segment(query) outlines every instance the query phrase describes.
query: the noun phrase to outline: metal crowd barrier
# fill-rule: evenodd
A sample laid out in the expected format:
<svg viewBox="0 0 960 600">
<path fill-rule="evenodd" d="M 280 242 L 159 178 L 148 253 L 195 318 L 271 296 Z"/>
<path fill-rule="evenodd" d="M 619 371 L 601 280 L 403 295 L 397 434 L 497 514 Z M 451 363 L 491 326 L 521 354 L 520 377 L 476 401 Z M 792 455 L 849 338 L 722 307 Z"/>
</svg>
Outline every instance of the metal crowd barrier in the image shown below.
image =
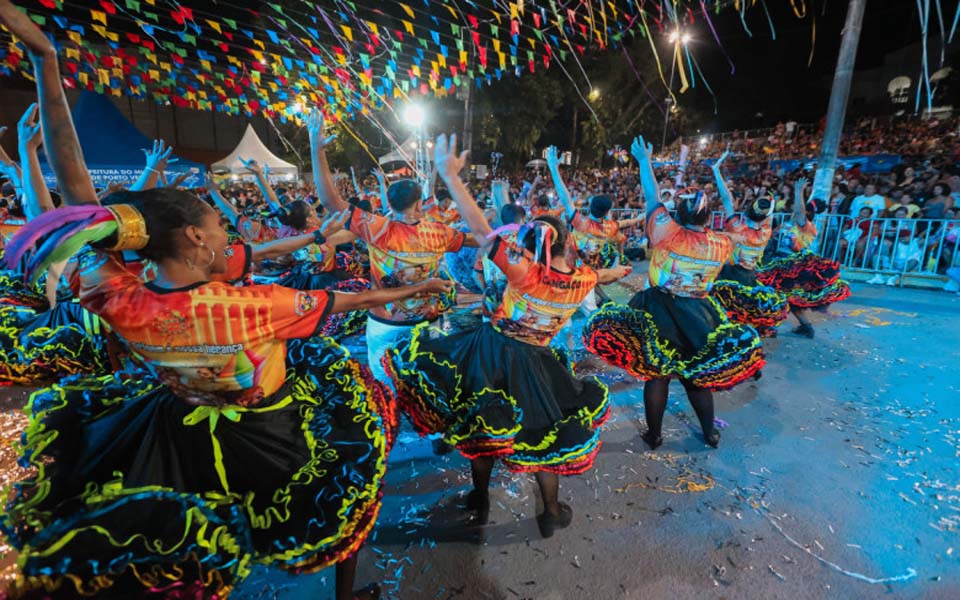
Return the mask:
<svg viewBox="0 0 960 600">
<path fill-rule="evenodd" d="M 856 219 L 847 215 L 819 215 L 816 219 L 818 234 L 811 250 L 822 256 L 835 260 L 842 265 L 845 278 L 901 286 L 907 283 L 924 286 L 937 286 L 947 281 L 945 274 L 947 269 L 960 266 L 960 219 L 908 219 L 884 218 Z M 776 248 L 784 234 L 778 227 L 792 218 L 790 213 L 774 213 L 773 220 L 775 234 L 770 243 Z M 612 219 L 622 220 L 643 216 L 640 209 L 612 209 L 610 215 Z M 722 229 L 725 218 L 723 211 L 714 211 L 707 227 L 717 230 Z"/>
</svg>

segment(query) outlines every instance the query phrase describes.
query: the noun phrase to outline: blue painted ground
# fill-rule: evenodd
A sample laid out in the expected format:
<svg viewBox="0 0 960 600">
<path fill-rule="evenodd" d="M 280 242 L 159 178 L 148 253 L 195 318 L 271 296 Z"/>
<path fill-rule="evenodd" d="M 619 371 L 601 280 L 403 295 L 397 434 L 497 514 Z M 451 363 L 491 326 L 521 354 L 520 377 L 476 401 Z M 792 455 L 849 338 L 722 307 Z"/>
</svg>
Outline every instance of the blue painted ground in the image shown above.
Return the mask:
<svg viewBox="0 0 960 600">
<path fill-rule="evenodd" d="M 456 456 L 437 457 L 407 427 L 391 457 L 385 506 L 375 534 L 362 553 L 358 582 L 380 581 L 391 598 L 536 599 L 743 598 L 960 598 L 960 298 L 947 293 L 855 285 L 853 298 L 816 319 L 817 339 L 810 341 L 784 333 L 767 345 L 769 363 L 762 380 L 717 396 L 718 417 L 727 423 L 720 450 L 708 449 L 693 432 L 696 421 L 679 388 L 672 389 L 664 447 L 651 454 L 639 439 L 643 415 L 641 385 L 579 353 L 583 372 L 597 373 L 611 385 L 615 410 L 603 436 L 606 443 L 592 473 L 562 480 L 561 495 L 576 511 L 574 526 L 541 541 L 535 523 L 537 493 L 532 477 L 496 472 L 490 525 L 472 528 L 458 505 L 469 488 L 468 463 Z M 262 570 L 237 590 L 236 599 L 331 598 L 332 571 L 298 579 Z"/>
</svg>

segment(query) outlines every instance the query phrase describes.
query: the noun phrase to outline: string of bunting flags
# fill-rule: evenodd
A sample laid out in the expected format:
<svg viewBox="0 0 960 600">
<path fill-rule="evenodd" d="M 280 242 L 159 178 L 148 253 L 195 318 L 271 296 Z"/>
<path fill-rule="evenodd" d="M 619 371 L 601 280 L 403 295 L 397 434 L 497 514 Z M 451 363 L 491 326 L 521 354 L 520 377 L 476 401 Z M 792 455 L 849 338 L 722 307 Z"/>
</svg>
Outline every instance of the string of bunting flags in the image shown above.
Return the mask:
<svg viewBox="0 0 960 600">
<path fill-rule="evenodd" d="M 652 35 L 705 20 L 713 32 L 710 15 L 728 7 L 741 12 L 765 0 L 488 0 L 409 0 L 405 2 L 369 0 L 287 1 L 247 4 L 242 0 L 184 3 L 173 0 L 99 0 L 89 3 L 60 0 L 34 0 L 27 10 L 31 18 L 50 33 L 57 46 L 66 87 L 237 115 L 261 114 L 282 121 L 298 120 L 307 106 L 322 106 L 332 119 L 351 118 L 377 111 L 410 96 L 445 96 L 466 85 L 483 86 L 500 78 L 548 68 L 555 62 L 577 61 L 590 49 L 617 48 L 637 35 L 652 40 Z M 23 45 L 4 31 L 0 36 L 0 75 L 32 75 Z M 688 77 L 693 83 L 695 63 L 677 41 L 673 58 L 686 91 Z M 804 0 L 790 0 L 799 19 L 807 14 Z"/>
</svg>

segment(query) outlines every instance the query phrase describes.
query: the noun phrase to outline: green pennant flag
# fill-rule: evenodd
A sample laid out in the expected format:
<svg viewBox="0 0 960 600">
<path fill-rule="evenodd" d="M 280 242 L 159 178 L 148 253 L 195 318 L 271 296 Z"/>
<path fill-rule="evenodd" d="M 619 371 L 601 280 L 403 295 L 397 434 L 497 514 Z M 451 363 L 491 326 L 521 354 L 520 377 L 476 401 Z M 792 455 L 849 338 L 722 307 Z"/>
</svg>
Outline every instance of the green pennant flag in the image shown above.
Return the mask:
<svg viewBox="0 0 960 600">
<path fill-rule="evenodd" d="M 140 2 L 137 0 L 125 0 L 125 5 L 128 10 L 131 10 L 136 12 L 140 12 Z"/>
<path fill-rule="evenodd" d="M 460 26 L 454 23 L 451 23 L 451 31 L 452 35 L 456 37 L 460 35 Z"/>
<path fill-rule="evenodd" d="M 282 6 L 278 5 L 279 4 L 269 3 L 270 2 L 266 3 L 278 13 L 283 14 L 284 14 Z"/>
<path fill-rule="evenodd" d="M 40 15 L 30 14 L 30 17 L 37 25 L 41 26 L 45 26 L 46 22 L 46 18 L 44 16 Z"/>
<path fill-rule="evenodd" d="M 159 19 L 157 14 L 152 12 L 146 11 L 143 12 L 144 17 L 145 17 L 155 22 L 159 22 Z"/>
<path fill-rule="evenodd" d="M 235 20 L 226 18 L 221 18 L 221 20 L 227 24 L 231 29 L 236 30 L 237 30 L 237 24 Z"/>
<path fill-rule="evenodd" d="M 194 35 L 188 34 L 183 34 L 183 40 L 190 44 L 194 46 L 196 46 L 196 38 Z"/>
<path fill-rule="evenodd" d="M 499 26 L 491 23 L 490 28 L 491 33 L 494 37 L 499 38 Z"/>
</svg>

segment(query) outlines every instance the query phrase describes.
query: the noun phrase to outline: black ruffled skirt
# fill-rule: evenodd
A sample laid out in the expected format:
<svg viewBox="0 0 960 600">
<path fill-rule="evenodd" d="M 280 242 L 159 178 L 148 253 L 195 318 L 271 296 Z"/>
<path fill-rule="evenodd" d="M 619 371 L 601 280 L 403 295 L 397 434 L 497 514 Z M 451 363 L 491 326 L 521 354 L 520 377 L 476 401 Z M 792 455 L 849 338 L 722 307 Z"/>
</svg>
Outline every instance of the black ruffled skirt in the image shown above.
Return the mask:
<svg viewBox="0 0 960 600">
<path fill-rule="evenodd" d="M 759 283 L 754 272 L 737 265 L 725 265 L 713 285 L 711 294 L 725 310 L 729 319 L 736 322 L 751 325 L 762 334 L 773 330 L 789 316 L 789 305 L 785 297 L 771 287 Z"/>
<path fill-rule="evenodd" d="M 764 284 L 773 288 L 786 297 L 790 305 L 800 308 L 816 308 L 844 300 L 851 295 L 849 284 L 840 279 L 840 264 L 836 261 L 822 257 L 809 251 L 805 251 L 774 259 L 767 263 L 762 264 L 756 273 L 757 280 Z"/>
<path fill-rule="evenodd" d="M 704 389 L 719 390 L 731 388 L 755 374 L 765 365 L 759 333 L 751 326 L 729 321 L 722 306 L 712 297 L 698 298 L 677 297 L 655 287 L 636 293 L 628 306 L 608 303 L 591 317 L 584 330 L 584 343 L 588 350 L 610 364 L 624 369 L 637 378 L 644 380 L 676 376 Z"/>
<path fill-rule="evenodd" d="M 0 303 L 0 383 L 12 383 L 22 385 L 41 385 L 50 383 L 71 374 L 105 374 L 114 370 L 110 358 L 110 334 L 105 324 L 94 314 L 81 307 L 78 302 L 58 302 L 54 308 L 39 312 L 26 306 Z M 119 349 L 114 337 L 114 350 Z"/>
<path fill-rule="evenodd" d="M 421 435 L 442 433 L 446 442 L 455 445 L 466 458 L 485 456 L 501 458 L 506 466 L 513 471 L 545 471 L 567 475 L 581 473 L 591 468 L 600 446 L 599 427 L 607 419 L 609 408 L 607 387 L 595 379 L 577 379 L 565 357 L 548 347 L 535 346 L 518 341 L 499 332 L 490 324 L 475 324 L 450 335 L 425 323 L 414 328 L 409 339 L 403 340 L 384 356 L 384 366 L 396 385 L 398 402 Z"/>
<path fill-rule="evenodd" d="M 283 388 L 256 406 L 189 406 L 146 372 L 132 378 L 75 376 L 33 394 L 27 409 L 31 421 L 23 437 L 21 464 L 35 474 L 17 484 L 0 523 L 9 542 L 20 552 L 20 574 L 9 590 L 13 597 L 68 597 L 95 594 L 113 598 L 224 598 L 255 563 L 277 567 L 296 573 L 319 570 L 355 552 L 375 524 L 387 454 L 396 423 L 385 388 L 331 339 L 291 343 L 288 378 Z"/>
</svg>

